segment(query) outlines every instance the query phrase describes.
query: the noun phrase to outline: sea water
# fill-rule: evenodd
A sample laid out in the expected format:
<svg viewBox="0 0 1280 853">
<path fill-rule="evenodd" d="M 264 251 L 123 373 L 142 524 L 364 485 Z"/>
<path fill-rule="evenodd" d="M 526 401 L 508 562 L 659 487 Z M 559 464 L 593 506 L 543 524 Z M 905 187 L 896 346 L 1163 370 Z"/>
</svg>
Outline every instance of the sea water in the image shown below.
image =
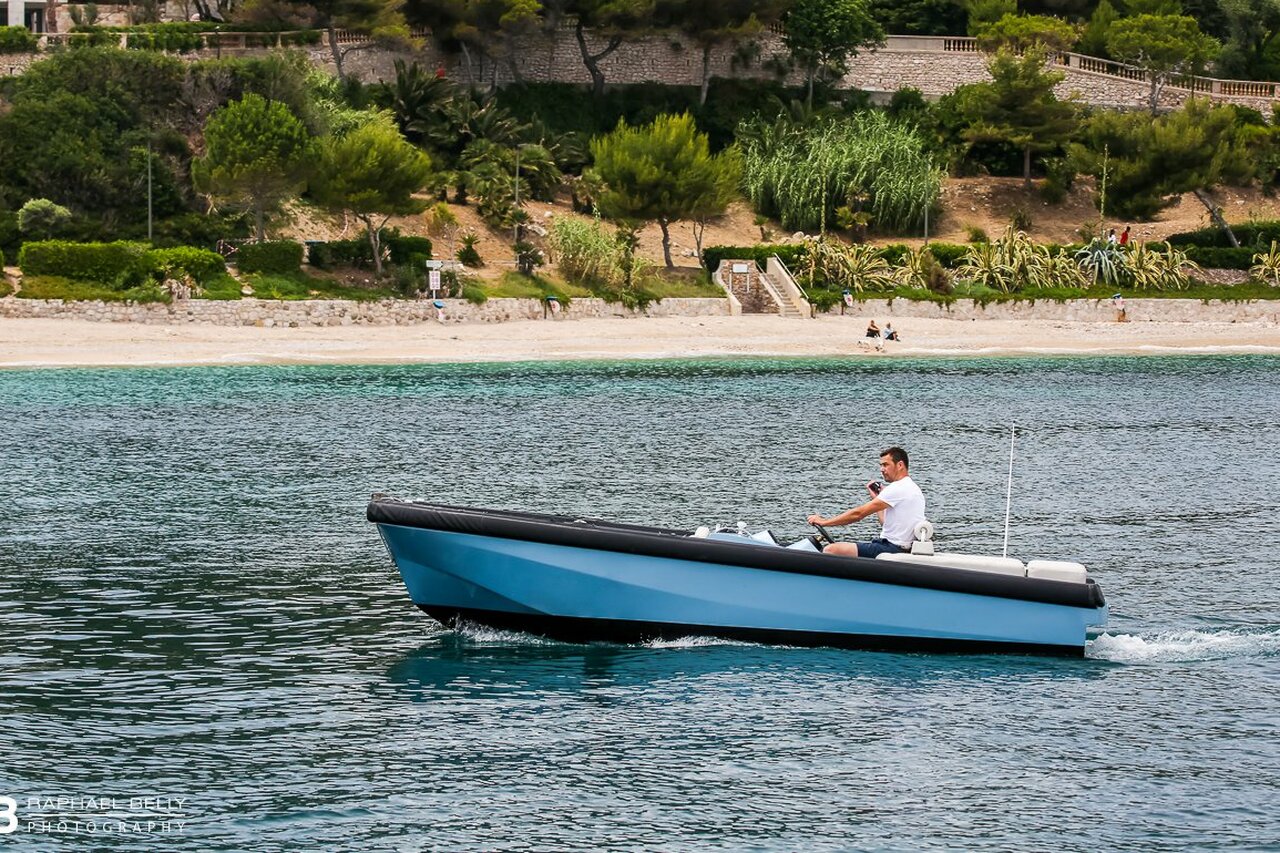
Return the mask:
<svg viewBox="0 0 1280 853">
<path fill-rule="evenodd" d="M 387 849 L 1276 849 L 1280 844 L 1280 453 L 1280 358 L 1226 357 L 864 360 L 766 360 L 363 367 L 272 367 L 13 371 L 0 373 L 0 834 L 14 849 L 137 848 L 214 850 Z M 1083 560 L 1106 590 L 1113 620 L 1079 659 L 898 654 L 760 646 L 701 639 L 635 646 L 562 644 L 479 628 L 446 632 L 413 607 L 363 508 L 372 491 L 448 503 L 582 514 L 656 525 L 745 524 L 791 538 L 807 533 L 803 518 L 861 503 L 883 446 L 906 446 L 944 549 L 996 553 L 1003 549 L 1011 424 L 1017 424 L 1008 548 L 1014 557 Z M 844 535 L 872 536 L 865 522 Z"/>
</svg>

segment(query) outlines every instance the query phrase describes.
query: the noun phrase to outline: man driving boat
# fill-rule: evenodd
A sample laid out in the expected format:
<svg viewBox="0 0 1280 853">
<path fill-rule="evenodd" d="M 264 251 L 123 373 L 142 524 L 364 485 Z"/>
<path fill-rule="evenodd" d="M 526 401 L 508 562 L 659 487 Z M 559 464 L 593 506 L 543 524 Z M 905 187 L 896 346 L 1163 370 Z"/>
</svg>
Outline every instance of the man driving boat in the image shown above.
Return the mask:
<svg viewBox="0 0 1280 853">
<path fill-rule="evenodd" d="M 808 516 L 808 522 L 826 527 L 846 525 L 874 514 L 879 515 L 883 529 L 879 538 L 857 543 L 839 542 L 828 545 L 823 553 L 846 556 L 874 557 L 882 553 L 901 553 L 910 551 L 916 526 L 925 519 L 926 503 L 923 493 L 910 476 L 908 454 L 902 448 L 893 446 L 880 453 L 880 466 L 885 485 L 873 481 L 866 485 L 870 501 L 828 519 L 816 514 Z"/>
</svg>

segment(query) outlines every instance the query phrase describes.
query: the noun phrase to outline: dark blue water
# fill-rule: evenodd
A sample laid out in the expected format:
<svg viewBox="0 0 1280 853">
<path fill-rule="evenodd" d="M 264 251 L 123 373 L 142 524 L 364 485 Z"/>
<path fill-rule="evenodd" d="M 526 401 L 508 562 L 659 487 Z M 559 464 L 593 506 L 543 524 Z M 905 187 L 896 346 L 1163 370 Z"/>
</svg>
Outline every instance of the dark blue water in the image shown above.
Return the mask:
<svg viewBox="0 0 1280 853">
<path fill-rule="evenodd" d="M 16 800 L 16 830 L 0 839 L 19 848 L 258 850 L 341 849 L 1263 849 L 1280 847 L 1280 499 L 1280 358 L 1210 358 L 791 361 L 40 371 L 0 372 L 0 745 L 0 796 Z M 1010 554 L 1086 561 L 1109 597 L 1113 622 L 1082 659 L 901 655 L 689 641 L 642 647 L 565 645 L 480 630 L 445 633 L 412 607 L 363 509 L 374 490 L 444 502 L 575 513 L 666 525 L 737 522 L 798 536 L 809 511 L 834 512 L 858 501 L 884 444 L 903 443 L 947 550 L 1001 550 L 1010 422 L 1019 423 Z"/>
</svg>

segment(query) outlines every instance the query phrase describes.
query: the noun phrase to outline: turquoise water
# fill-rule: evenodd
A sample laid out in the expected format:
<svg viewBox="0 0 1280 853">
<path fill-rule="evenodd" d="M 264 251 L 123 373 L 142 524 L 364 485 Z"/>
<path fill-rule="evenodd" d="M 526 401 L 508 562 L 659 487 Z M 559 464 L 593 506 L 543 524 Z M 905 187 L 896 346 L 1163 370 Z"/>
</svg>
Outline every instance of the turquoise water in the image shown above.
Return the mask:
<svg viewBox="0 0 1280 853">
<path fill-rule="evenodd" d="M 136 848 L 219 850 L 374 849 L 1280 849 L 1280 525 L 1276 485 L 1280 475 L 1280 358 L 1244 356 L 1203 358 L 684 362 L 385 367 L 271 367 L 0 372 L 0 416 L 5 427 L 0 526 L 0 795 L 17 799 L 15 849 Z M 688 641 L 649 646 L 574 646 L 488 631 L 445 632 L 412 607 L 363 509 L 371 491 L 454 503 L 582 513 L 663 526 L 737 522 L 798 536 L 809 511 L 836 512 L 858 499 L 885 443 L 906 445 L 942 542 L 949 550 L 1000 551 L 1010 421 L 1019 423 L 1010 553 L 1086 561 L 1108 594 L 1113 622 L 1080 659 L 904 655 Z"/>
</svg>

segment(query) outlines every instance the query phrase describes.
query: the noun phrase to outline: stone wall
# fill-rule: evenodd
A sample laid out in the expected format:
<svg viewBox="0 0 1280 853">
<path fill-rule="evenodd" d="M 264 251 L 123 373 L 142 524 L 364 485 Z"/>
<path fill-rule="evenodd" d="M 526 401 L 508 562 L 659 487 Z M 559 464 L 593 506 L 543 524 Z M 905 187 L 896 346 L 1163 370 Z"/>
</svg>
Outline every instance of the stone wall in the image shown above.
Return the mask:
<svg viewBox="0 0 1280 853">
<path fill-rule="evenodd" d="M 443 53 L 429 37 L 420 51 L 392 51 L 345 42 L 344 71 L 367 81 L 394 79 L 394 63 L 398 58 L 434 69 L 443 67 L 452 78 L 465 82 L 507 84 L 517 80 L 590 84 L 573 28 L 564 26 L 552 31 L 538 31 L 522 38 L 514 63 L 495 62 L 473 53 L 470 65 L 461 56 Z M 883 49 L 861 53 L 849 62 L 849 71 L 838 84 L 841 88 L 856 88 L 884 97 L 908 85 L 935 99 L 965 84 L 987 80 L 986 57 L 977 50 L 973 38 L 889 36 Z M 626 41 L 599 64 L 608 84 L 658 83 L 695 87 L 702 83 L 702 48 L 676 31 Z M 1138 73 L 1107 61 L 1065 53 L 1052 61 L 1065 77 L 1056 90 L 1060 98 L 1075 97 L 1088 105 L 1127 109 L 1144 109 L 1148 102 L 1149 85 Z M 804 84 L 803 72 L 790 66 L 784 44 L 776 32 L 764 32 L 747 51 L 728 45 L 710 52 L 711 76 L 723 78 L 776 79 L 797 86 Z M 1279 89 L 1272 83 L 1200 80 L 1200 95 L 1257 109 L 1269 118 Z M 0 76 L 22 73 L 38 55 L 0 55 Z M 333 58 L 326 44 L 305 48 L 311 62 L 334 73 Z M 1159 98 L 1162 107 L 1178 107 L 1191 93 L 1186 89 L 1164 87 Z M 588 33 L 585 37 L 589 51 L 596 54 L 605 48 L 608 40 Z M 262 49 L 221 53 L 262 53 Z M 168 3 L 174 11 L 184 7 Z M 199 52 L 183 58 L 200 58 Z M 100 6 L 108 15 L 112 7 Z"/>
<path fill-rule="evenodd" d="M 0 299 L 0 317 L 73 319 L 103 322 L 133 322 L 157 325 L 202 324 L 233 326 L 289 326 L 410 325 L 438 321 L 438 311 L 430 301 L 390 300 L 359 302 L 340 300 L 281 301 L 252 299 L 232 300 L 182 300 L 169 304 L 139 304 L 92 301 L 32 300 L 11 297 Z M 444 300 L 446 323 L 493 322 L 549 318 L 557 320 L 606 317 L 727 316 L 730 312 L 728 299 L 704 298 L 667 298 L 638 312 L 597 298 L 575 298 L 553 316 L 540 300 L 499 298 L 475 306 L 463 300 Z"/>
<path fill-rule="evenodd" d="M 32 300 L 9 297 L 0 299 L 0 318 L 49 318 L 172 325 L 189 323 L 234 326 L 291 326 L 410 325 L 437 321 L 437 311 L 429 301 L 390 300 L 362 303 L 335 300 L 281 301 L 246 299 L 235 301 L 189 300 L 168 305 Z M 445 315 L 448 323 L 512 321 L 548 318 L 553 321 L 606 317 L 729 316 L 731 306 L 726 298 L 669 298 L 653 304 L 641 312 L 595 298 L 576 298 L 557 315 L 546 315 L 542 301 L 531 299 L 492 299 L 477 307 L 461 300 L 446 300 Z M 1045 301 L 980 304 L 964 299 L 949 305 L 898 299 L 859 301 L 852 310 L 864 316 L 943 318 L 961 320 L 1004 320 L 1113 321 L 1116 315 L 1110 300 Z M 1280 300 L 1206 303 L 1190 299 L 1134 299 L 1125 300 L 1130 321 L 1263 323 L 1280 326 Z"/>
</svg>

